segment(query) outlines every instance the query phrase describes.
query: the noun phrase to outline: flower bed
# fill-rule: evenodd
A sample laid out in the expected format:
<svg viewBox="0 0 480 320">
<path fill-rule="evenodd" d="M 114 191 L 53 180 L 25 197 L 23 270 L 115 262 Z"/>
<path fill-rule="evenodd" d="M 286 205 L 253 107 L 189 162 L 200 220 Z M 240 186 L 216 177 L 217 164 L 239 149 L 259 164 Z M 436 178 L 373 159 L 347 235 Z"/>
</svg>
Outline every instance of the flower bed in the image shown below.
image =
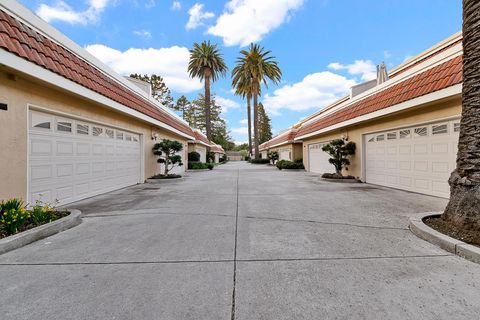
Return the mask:
<svg viewBox="0 0 480 320">
<path fill-rule="evenodd" d="M 67 216 L 69 212 L 58 211 L 53 207 L 47 204 L 37 201 L 33 207 L 27 208 L 22 200 L 18 199 L 11 199 L 0 202 L 0 239 L 19 233 Z"/>
</svg>

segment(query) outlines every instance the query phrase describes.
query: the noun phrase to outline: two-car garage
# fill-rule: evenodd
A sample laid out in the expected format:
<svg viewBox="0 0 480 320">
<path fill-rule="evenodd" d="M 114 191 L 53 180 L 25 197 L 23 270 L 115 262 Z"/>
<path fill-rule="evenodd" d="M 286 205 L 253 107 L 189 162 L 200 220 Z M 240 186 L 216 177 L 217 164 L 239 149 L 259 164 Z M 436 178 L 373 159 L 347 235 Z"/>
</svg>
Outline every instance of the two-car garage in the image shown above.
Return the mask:
<svg viewBox="0 0 480 320">
<path fill-rule="evenodd" d="M 449 197 L 449 190 L 448 179 L 455 166 L 460 122 L 458 119 L 436 122 L 381 131 L 363 135 L 364 139 L 363 145 L 364 154 L 363 159 L 360 151 L 354 161 L 362 161 L 364 165 L 357 163 L 363 167 L 363 180 L 368 183 L 442 197 Z M 329 155 L 321 150 L 327 141 L 307 144 L 309 172 L 320 173 L 334 172 L 334 167 L 328 161 Z"/>
<path fill-rule="evenodd" d="M 64 204 L 124 187 L 138 183 L 142 181 L 142 150 L 141 135 L 104 124 L 85 121 L 66 116 L 31 110 L 29 114 L 28 149 L 28 201 L 32 203 L 39 200 L 49 203 Z"/>
</svg>

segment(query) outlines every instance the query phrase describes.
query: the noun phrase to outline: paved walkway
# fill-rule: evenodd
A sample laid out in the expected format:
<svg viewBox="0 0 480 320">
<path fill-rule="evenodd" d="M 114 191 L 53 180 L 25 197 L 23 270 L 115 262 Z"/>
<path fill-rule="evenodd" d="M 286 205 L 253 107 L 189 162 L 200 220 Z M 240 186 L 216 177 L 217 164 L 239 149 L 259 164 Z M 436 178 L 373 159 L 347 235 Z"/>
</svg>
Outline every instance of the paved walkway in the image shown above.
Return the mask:
<svg viewBox="0 0 480 320">
<path fill-rule="evenodd" d="M 139 185 L 77 203 L 75 207 L 85 212 L 84 222 L 79 226 L 12 252 L 0 256 L 0 316 L 2 320 L 17 319 L 193 319 L 283 320 L 302 319 L 477 319 L 480 312 L 480 266 L 454 256 L 414 236 L 407 228 L 407 216 L 417 212 L 442 211 L 446 200 L 362 184 L 357 185 L 320 182 L 317 176 L 302 172 L 281 172 L 272 167 L 242 163 L 229 163 L 209 172 L 189 172 L 187 180 L 160 185 Z"/>
</svg>

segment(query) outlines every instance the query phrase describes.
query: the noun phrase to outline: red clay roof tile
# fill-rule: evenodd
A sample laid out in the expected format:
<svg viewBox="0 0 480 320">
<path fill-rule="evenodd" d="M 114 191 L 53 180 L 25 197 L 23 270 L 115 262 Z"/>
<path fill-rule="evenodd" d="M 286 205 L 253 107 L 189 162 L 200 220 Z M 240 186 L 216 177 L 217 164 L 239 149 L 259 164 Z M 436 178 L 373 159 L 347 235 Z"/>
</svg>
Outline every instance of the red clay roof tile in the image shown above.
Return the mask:
<svg viewBox="0 0 480 320">
<path fill-rule="evenodd" d="M 193 136 L 193 131 L 188 125 L 171 115 L 166 111 L 160 109 L 155 105 L 116 81 L 114 81 L 98 69 L 65 48 L 57 44 L 9 15 L 0 9 L 0 47 L 18 56 L 58 74 L 87 88 L 103 95 L 108 98 L 140 112 L 148 116 L 172 127 L 188 135 Z"/>
<path fill-rule="evenodd" d="M 339 123 L 407 101 L 460 83 L 462 82 L 462 55 L 452 59 L 415 76 L 392 86 L 379 93 L 374 94 L 352 104 L 329 115 L 311 122 L 303 125 L 295 136 L 303 136 Z"/>
</svg>

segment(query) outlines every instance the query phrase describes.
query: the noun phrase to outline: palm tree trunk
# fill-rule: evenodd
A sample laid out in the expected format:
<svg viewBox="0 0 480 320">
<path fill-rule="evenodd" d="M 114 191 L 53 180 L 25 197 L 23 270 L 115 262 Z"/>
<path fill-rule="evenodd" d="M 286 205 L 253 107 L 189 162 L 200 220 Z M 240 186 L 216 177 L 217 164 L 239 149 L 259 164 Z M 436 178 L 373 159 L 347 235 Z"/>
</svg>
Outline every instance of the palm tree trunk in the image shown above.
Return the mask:
<svg viewBox="0 0 480 320">
<path fill-rule="evenodd" d="M 258 86 L 256 83 L 253 95 L 253 99 L 254 127 L 254 139 L 255 155 L 255 159 L 259 159 L 259 147 L 258 140 L 259 142 L 258 131 L 258 92 L 257 88 Z"/>
<path fill-rule="evenodd" d="M 462 106 L 462 115 L 460 127 L 457 161 L 457 167 L 450 177 L 449 182 L 451 191 L 450 200 L 442 217 L 447 221 L 461 228 L 480 231 L 480 84 L 480 2 L 476 0 L 463 0 L 463 79 Z"/>
<path fill-rule="evenodd" d="M 205 87 L 205 111 L 206 131 L 206 135 L 208 140 L 210 141 L 211 139 L 211 106 L 210 104 L 211 100 L 210 87 L 210 83 L 211 71 L 207 68 L 206 67 L 205 74 L 205 79 L 204 83 Z"/>
<path fill-rule="evenodd" d="M 247 113 L 248 131 L 248 136 L 249 152 L 249 156 L 251 156 L 252 152 L 252 139 L 251 120 L 251 96 L 249 93 L 247 96 Z"/>
</svg>

